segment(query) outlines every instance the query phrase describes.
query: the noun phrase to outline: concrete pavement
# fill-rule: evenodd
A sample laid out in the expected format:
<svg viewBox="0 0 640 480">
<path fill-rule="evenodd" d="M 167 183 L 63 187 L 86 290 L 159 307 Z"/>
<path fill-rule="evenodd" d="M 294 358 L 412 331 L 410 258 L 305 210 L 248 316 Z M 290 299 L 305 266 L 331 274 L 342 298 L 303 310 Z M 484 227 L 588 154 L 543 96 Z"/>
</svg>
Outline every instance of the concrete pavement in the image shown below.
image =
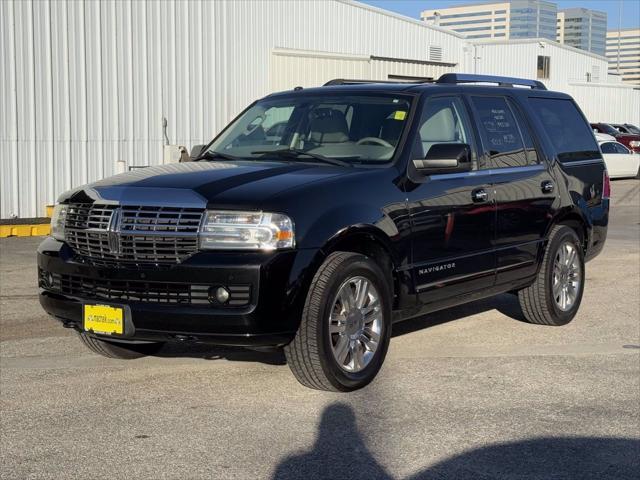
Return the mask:
<svg viewBox="0 0 640 480">
<path fill-rule="evenodd" d="M 279 478 L 500 479 L 639 478 L 640 466 L 640 181 L 613 181 L 612 219 L 605 252 L 588 264 L 585 296 L 578 317 L 566 327 L 533 326 L 522 321 L 515 296 L 503 295 L 396 325 L 387 360 L 378 378 L 368 388 L 349 394 L 332 394 L 305 389 L 296 382 L 280 354 L 186 345 L 167 346 L 158 356 L 134 361 L 118 361 L 97 357 L 84 348 L 74 334 L 47 317 L 37 303 L 34 252 L 39 239 L 4 239 L 0 241 L 0 389 L 1 427 L 0 478 L 79 478 L 230 479 Z"/>
</svg>

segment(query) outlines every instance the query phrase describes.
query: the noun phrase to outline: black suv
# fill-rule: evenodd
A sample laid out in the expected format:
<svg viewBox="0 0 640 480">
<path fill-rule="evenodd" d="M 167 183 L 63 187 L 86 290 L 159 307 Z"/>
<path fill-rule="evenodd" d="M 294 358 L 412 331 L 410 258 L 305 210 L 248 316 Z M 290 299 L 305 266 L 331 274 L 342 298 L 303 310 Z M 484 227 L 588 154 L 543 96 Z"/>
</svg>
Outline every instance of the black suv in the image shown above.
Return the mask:
<svg viewBox="0 0 640 480">
<path fill-rule="evenodd" d="M 576 315 L 584 289 L 585 261 L 600 253 L 606 239 L 609 204 L 609 179 L 592 130 L 574 101 L 568 95 L 547 91 L 540 82 L 501 77 L 449 74 L 432 83 L 379 83 L 359 81 L 333 81 L 327 86 L 273 94 L 251 104 L 207 146 L 194 147 L 191 162 L 139 169 L 63 193 L 52 217 L 52 234 L 38 247 L 40 302 L 46 311 L 77 332 L 90 350 L 109 357 L 132 358 L 156 353 L 166 341 L 179 340 L 260 348 L 283 347 L 292 372 L 302 384 L 316 389 L 347 391 L 363 387 L 375 377 L 385 358 L 393 323 L 447 307 L 506 292 L 516 293 L 528 322 L 563 326 Z"/>
</svg>

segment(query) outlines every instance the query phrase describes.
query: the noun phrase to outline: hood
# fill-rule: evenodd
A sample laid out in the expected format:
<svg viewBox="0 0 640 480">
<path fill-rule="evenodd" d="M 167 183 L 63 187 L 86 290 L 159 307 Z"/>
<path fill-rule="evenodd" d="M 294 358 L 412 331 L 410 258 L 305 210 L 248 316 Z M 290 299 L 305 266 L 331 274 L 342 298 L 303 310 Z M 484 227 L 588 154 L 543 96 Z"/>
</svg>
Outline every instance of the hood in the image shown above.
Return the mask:
<svg viewBox="0 0 640 480">
<path fill-rule="evenodd" d="M 250 206 L 254 208 L 261 208 L 263 202 L 272 196 L 298 186 L 351 173 L 358 169 L 301 163 L 260 161 L 256 162 L 206 162 L 202 161 L 163 165 L 138 169 L 101 180 L 63 194 L 57 201 L 84 202 L 93 201 L 126 205 L 156 205 L 179 204 L 186 207 L 235 207 Z"/>
</svg>

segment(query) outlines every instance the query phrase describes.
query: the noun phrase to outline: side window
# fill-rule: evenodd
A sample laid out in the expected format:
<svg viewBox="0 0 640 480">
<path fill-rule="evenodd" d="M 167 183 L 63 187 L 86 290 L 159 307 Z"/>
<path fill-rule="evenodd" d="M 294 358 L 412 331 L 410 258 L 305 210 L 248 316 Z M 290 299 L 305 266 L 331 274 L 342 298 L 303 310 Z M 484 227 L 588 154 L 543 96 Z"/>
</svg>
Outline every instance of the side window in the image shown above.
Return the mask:
<svg viewBox="0 0 640 480">
<path fill-rule="evenodd" d="M 419 139 L 414 150 L 414 158 L 424 158 L 433 144 L 448 143 L 453 143 L 470 144 L 471 142 L 465 108 L 460 98 L 456 97 L 436 97 L 428 100 L 425 106 L 420 120 Z"/>
<path fill-rule="evenodd" d="M 601 152 L 604 154 L 611 154 L 618 153 L 614 142 L 607 142 L 601 144 Z"/>
<path fill-rule="evenodd" d="M 527 123 L 523 118 L 519 110 L 510 102 L 508 102 L 511 107 L 511 109 L 515 116 L 522 136 L 527 158 L 528 164 L 533 165 L 540 163 L 539 159 L 531 133 L 530 129 Z"/>
<path fill-rule="evenodd" d="M 533 111 L 542 125 L 554 148 L 558 159 L 562 162 L 567 162 L 594 159 L 600 158 L 600 153 L 591 128 L 572 100 L 565 99 L 530 97 L 529 101 Z"/>
<path fill-rule="evenodd" d="M 627 147 L 619 143 L 614 143 L 614 145 L 617 151 L 617 153 L 622 154 L 629 154 L 630 152 L 627 148 Z"/>
<path fill-rule="evenodd" d="M 529 158 L 521 132 L 513 112 L 504 97 L 471 97 L 478 116 L 480 133 L 483 141 L 484 147 L 490 158 L 487 167 L 492 168 L 515 167 L 526 166 L 530 164 Z M 533 143 L 529 135 L 529 141 L 533 149 Z"/>
</svg>

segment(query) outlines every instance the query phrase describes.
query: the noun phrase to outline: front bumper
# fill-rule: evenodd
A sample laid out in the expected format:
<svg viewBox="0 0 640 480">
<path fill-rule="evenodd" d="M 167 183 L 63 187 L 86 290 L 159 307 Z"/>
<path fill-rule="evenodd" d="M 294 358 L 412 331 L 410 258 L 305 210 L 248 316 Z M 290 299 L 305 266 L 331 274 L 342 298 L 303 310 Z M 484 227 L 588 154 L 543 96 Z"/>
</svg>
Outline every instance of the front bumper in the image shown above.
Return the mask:
<svg viewBox="0 0 640 480">
<path fill-rule="evenodd" d="M 92 265 L 77 259 L 67 245 L 48 237 L 38 248 L 38 264 L 40 283 L 40 302 L 43 308 L 66 326 L 83 331 L 83 304 L 119 305 L 125 307 L 125 332 L 117 337 L 121 341 L 152 341 L 189 340 L 219 344 L 243 346 L 269 346 L 282 345 L 291 341 L 297 329 L 306 291 L 306 276 L 317 250 L 302 250 L 265 253 L 235 253 L 199 252 L 180 264 L 164 268 L 128 268 Z M 208 289 L 224 286 L 232 290 L 232 301 L 224 305 L 209 300 Z"/>
</svg>

